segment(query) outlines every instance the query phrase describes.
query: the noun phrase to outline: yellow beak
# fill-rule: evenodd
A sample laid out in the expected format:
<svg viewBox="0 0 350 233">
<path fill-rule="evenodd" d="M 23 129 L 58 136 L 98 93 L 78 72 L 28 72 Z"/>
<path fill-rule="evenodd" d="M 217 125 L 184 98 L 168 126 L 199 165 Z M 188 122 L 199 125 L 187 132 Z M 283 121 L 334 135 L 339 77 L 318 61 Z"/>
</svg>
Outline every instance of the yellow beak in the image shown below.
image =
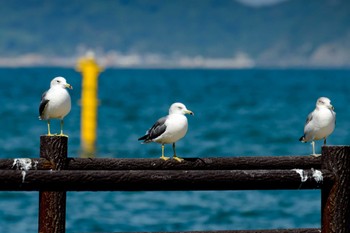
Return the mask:
<svg viewBox="0 0 350 233">
<path fill-rule="evenodd" d="M 186 110 L 185 113 L 191 115 L 193 115 L 194 117 L 194 113 L 192 111 L 188 110 Z"/>
</svg>

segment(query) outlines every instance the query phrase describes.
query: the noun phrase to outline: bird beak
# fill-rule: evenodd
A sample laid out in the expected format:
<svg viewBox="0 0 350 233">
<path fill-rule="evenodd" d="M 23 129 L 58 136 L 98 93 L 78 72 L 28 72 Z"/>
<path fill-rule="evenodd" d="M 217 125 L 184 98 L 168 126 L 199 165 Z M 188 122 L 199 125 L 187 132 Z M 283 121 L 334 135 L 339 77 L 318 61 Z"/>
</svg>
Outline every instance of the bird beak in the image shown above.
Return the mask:
<svg viewBox="0 0 350 233">
<path fill-rule="evenodd" d="M 66 88 L 73 89 L 73 87 L 69 84 L 68 83 L 64 86 L 66 86 Z"/>
<path fill-rule="evenodd" d="M 185 114 L 188 114 L 194 116 L 194 113 L 193 112 L 189 110 L 185 110 Z"/>
</svg>

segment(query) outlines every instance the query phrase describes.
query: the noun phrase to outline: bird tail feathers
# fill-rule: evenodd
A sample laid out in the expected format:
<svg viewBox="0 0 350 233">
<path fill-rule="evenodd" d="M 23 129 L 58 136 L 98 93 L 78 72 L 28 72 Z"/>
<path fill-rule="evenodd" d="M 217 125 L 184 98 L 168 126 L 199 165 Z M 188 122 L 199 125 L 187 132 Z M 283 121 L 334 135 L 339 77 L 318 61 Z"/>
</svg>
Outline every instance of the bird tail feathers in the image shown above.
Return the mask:
<svg viewBox="0 0 350 233">
<path fill-rule="evenodd" d="M 153 141 L 150 139 L 148 134 L 147 134 L 143 136 L 138 139 L 139 141 L 143 140 L 142 144 L 149 143 Z"/>
</svg>

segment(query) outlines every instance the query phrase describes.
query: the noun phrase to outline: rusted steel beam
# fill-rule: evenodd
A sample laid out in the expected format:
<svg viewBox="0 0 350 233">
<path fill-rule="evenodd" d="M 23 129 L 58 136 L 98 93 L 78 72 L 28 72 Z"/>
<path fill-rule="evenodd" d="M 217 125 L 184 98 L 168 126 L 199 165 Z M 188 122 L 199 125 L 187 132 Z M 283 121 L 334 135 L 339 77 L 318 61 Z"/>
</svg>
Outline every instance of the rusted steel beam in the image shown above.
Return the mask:
<svg viewBox="0 0 350 233">
<path fill-rule="evenodd" d="M 83 171 L 77 170 L 45 171 L 41 170 L 33 171 L 27 171 L 23 178 L 23 172 L 8 170 L 0 170 L 0 190 L 21 190 L 34 191 L 38 190 L 55 191 L 147 191 L 170 190 L 261 190 L 284 189 L 318 189 L 322 187 L 324 181 L 329 182 L 334 178 L 325 170 L 313 170 L 308 170 L 202 170 L 181 170 L 177 171 L 171 170 L 149 170 L 99 171 L 87 170 Z"/>
<path fill-rule="evenodd" d="M 320 169 L 321 165 L 321 157 L 303 156 L 271 156 L 245 157 L 241 157 L 226 157 L 204 158 L 187 158 L 181 163 L 174 160 L 169 160 L 165 161 L 160 159 L 152 159 L 148 158 L 140 159 L 118 158 L 68 158 L 66 162 L 66 170 L 242 170 L 273 169 L 292 169 L 296 168 L 301 169 L 308 169 L 312 168 L 316 169 Z M 42 159 L 31 159 L 32 166 L 31 170 L 49 170 L 53 168 L 53 165 L 48 160 Z M 4 170 L 7 169 L 19 169 L 15 162 L 19 159 L 0 159 L 0 169 Z"/>
<path fill-rule="evenodd" d="M 61 233 L 65 232 L 66 204 L 66 193 L 63 189 L 58 192 L 47 190 L 44 191 L 40 190 L 39 195 L 39 227 L 38 232 L 43 233 L 50 232 Z M 65 167 L 66 163 L 67 156 L 68 142 L 68 137 L 58 136 L 40 136 L 40 157 L 46 159 L 51 164 L 52 170 L 57 172 Z M 25 182 L 27 170 L 23 168 L 21 172 L 22 176 L 22 181 Z"/>
<path fill-rule="evenodd" d="M 325 183 L 325 185 L 321 192 L 322 206 L 321 204 L 322 216 L 322 232 L 329 233 L 346 233 L 350 232 L 350 146 L 334 146 L 330 147 L 322 147 L 322 167 L 330 171 L 335 178 L 333 183 Z"/>
<path fill-rule="evenodd" d="M 181 163 L 174 160 L 169 160 L 165 161 L 160 159 L 105 159 L 102 158 L 98 159 L 83 159 L 75 158 L 69 160 L 68 166 L 70 170 L 245 170 L 268 169 L 291 169 L 298 168 L 302 169 L 307 168 L 311 168 L 320 169 L 321 159 L 309 156 L 263 156 L 261 157 L 223 157 L 201 158 L 187 158 Z"/>
<path fill-rule="evenodd" d="M 185 231 L 181 232 L 182 233 L 321 233 L 321 229 L 317 228 L 301 228 L 299 229 L 289 229 L 263 230 L 231 230 L 211 231 Z M 180 232 L 153 232 L 156 233 L 180 233 Z M 147 233 L 145 232 L 137 232 L 140 233 Z"/>
</svg>

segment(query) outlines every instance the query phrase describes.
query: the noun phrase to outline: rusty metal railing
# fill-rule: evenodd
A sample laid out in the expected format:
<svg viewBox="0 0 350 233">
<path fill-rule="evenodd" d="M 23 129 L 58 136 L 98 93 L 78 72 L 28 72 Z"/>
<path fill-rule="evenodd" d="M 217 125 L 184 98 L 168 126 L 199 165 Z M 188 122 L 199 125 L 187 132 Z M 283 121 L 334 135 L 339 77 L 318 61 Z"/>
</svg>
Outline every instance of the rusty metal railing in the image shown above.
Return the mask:
<svg viewBox="0 0 350 233">
<path fill-rule="evenodd" d="M 0 159 L 0 191 L 39 191 L 39 232 L 65 232 L 66 204 L 66 191 L 158 191 L 181 190 L 261 190 L 284 189 L 321 189 L 321 229 L 248 230 L 216 231 L 213 232 L 234 232 L 238 233 L 267 232 L 271 233 L 290 232 L 311 233 L 315 232 L 330 233 L 346 233 L 350 231 L 350 146 L 328 146 L 322 147 L 322 157 L 300 156 L 273 156 L 209 158 L 190 158 L 180 163 L 176 161 L 165 161 L 158 159 L 75 158 L 67 158 L 68 138 L 56 136 L 42 136 L 40 140 L 40 158 Z"/>
</svg>

